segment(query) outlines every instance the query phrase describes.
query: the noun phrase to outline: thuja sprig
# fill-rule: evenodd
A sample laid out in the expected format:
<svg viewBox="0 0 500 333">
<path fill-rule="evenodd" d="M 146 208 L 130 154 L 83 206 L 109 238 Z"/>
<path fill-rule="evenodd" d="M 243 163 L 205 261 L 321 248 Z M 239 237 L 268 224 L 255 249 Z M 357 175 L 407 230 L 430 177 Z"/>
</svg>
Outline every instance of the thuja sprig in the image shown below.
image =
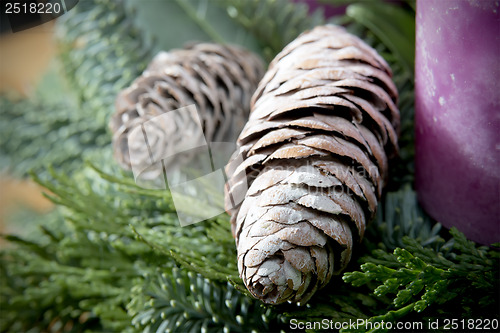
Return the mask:
<svg viewBox="0 0 500 333">
<path fill-rule="evenodd" d="M 453 228 L 450 231 L 453 246 L 445 258 L 442 252 L 423 247 L 417 240 L 407 237 L 402 238 L 406 248 L 396 248 L 391 255 L 382 250 L 376 250 L 372 252 L 372 256 L 362 258 L 361 271 L 344 273 L 343 280 L 356 287 L 366 285 L 373 289 L 373 294 L 377 297 L 392 296 L 393 309 L 382 315 L 370 318 L 370 321 L 392 321 L 399 320 L 412 312 L 422 312 L 428 308 L 432 311 L 443 312 L 443 309 L 434 309 L 433 306 L 446 303 L 459 297 L 457 304 L 462 308 L 462 316 L 481 315 L 480 311 L 498 301 L 498 294 L 499 288 L 498 279 L 499 271 L 498 252 L 483 246 L 479 246 L 468 240 L 457 229 Z M 477 304 L 473 310 L 472 304 Z"/>
</svg>

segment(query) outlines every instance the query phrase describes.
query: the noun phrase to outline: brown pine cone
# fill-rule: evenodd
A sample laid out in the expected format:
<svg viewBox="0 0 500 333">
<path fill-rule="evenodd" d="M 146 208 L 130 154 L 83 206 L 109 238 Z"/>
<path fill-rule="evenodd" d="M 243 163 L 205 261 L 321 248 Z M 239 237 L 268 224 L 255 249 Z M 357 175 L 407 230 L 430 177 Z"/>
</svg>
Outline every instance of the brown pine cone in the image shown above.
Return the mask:
<svg viewBox="0 0 500 333">
<path fill-rule="evenodd" d="M 277 304 L 287 301 L 304 303 L 320 288 L 326 285 L 334 274 L 338 274 L 345 268 L 351 257 L 352 247 L 362 239 L 367 221 L 373 217 L 387 177 L 389 156 L 397 153 L 397 135 L 400 121 L 397 106 L 397 91 L 392 81 L 390 68 L 381 56 L 361 40 L 337 26 L 328 25 L 318 27 L 301 35 L 287 46 L 274 59 L 252 98 L 252 109 L 249 120 L 239 137 L 238 150 L 226 169 L 229 179 L 226 188 L 226 207 L 231 216 L 232 229 L 236 240 L 240 274 L 249 291 L 264 302 Z"/>
<path fill-rule="evenodd" d="M 134 156 L 134 167 L 145 171 L 152 163 L 150 153 L 153 152 L 155 159 L 170 155 L 182 142 L 234 142 L 247 120 L 251 96 L 263 74 L 263 65 L 259 58 L 247 51 L 235 46 L 201 43 L 167 52 L 161 52 L 155 57 L 141 76 L 135 80 L 131 86 L 120 93 L 116 100 L 116 111 L 110 122 L 110 127 L 113 134 L 113 146 L 115 159 L 126 169 L 131 169 L 130 155 Z M 176 113 L 171 121 L 150 120 L 154 117 L 195 103 L 204 133 L 198 131 L 199 123 L 188 113 L 184 112 Z M 192 158 L 183 153 L 180 158 L 170 159 L 166 168 L 171 169 L 184 165 Z M 161 169 L 155 168 L 149 175 L 145 173 L 140 176 L 147 179 L 155 179 Z M 145 144 L 141 126 L 147 124 L 147 134 L 149 149 Z"/>
</svg>

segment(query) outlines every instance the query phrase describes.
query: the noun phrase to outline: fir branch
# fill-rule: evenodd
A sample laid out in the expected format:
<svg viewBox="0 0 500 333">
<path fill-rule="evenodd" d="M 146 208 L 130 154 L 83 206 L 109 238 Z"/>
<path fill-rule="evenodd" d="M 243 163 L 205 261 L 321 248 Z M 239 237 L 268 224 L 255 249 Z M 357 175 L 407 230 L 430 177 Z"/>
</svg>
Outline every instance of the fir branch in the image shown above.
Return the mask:
<svg viewBox="0 0 500 333">
<path fill-rule="evenodd" d="M 118 309 L 123 297 L 122 284 L 128 280 L 128 274 L 119 268 L 111 275 L 109 270 L 94 269 L 87 263 L 79 267 L 75 266 L 76 262 L 72 260 L 67 261 L 60 257 L 59 249 L 49 247 L 44 256 L 38 256 L 29 249 L 18 246 L 14 250 L 2 250 L 2 266 L 0 270 L 1 278 L 0 292 L 3 298 L 8 302 L 3 310 L 3 319 L 1 323 L 1 330 L 8 332 L 26 331 L 38 326 L 42 331 L 55 325 L 69 326 L 74 327 L 75 331 L 82 331 L 89 328 L 100 329 L 103 322 L 98 320 L 95 316 L 88 316 L 88 311 L 93 309 L 92 304 L 99 304 L 105 301 L 114 306 L 113 313 Z M 114 323 L 114 328 L 124 327 L 123 321 Z M 86 250 L 85 246 L 78 241 L 79 251 Z M 101 260 L 106 260 L 105 252 L 100 251 Z M 83 300 L 92 301 L 84 304 Z M 117 257 L 110 260 L 116 262 Z"/>
<path fill-rule="evenodd" d="M 135 26 L 139 27 L 149 39 L 154 40 L 154 48 L 155 52 L 168 50 L 182 47 L 187 43 L 194 41 L 211 41 L 219 43 L 239 44 L 259 54 L 260 48 L 251 34 L 242 27 L 231 20 L 224 7 L 218 6 L 220 1 L 200 0 L 162 0 L 145 2 L 141 0 L 125 0 L 128 7 L 133 9 L 136 14 L 133 21 Z M 175 27 L 175 33 L 171 30 Z"/>
<path fill-rule="evenodd" d="M 42 97 L 35 97 L 30 100 L 21 100 L 15 102 L 4 96 L 0 96 L 0 154 L 0 169 L 3 169 L 16 176 L 25 177 L 30 169 L 43 177 L 46 176 L 46 167 L 51 164 L 68 173 L 75 171 L 81 164 L 82 158 L 89 158 L 95 155 L 103 142 L 100 138 L 104 135 L 105 130 L 88 123 L 88 121 L 69 100 L 62 99 L 59 103 L 46 102 Z"/>
<path fill-rule="evenodd" d="M 444 239 L 440 236 L 441 226 L 439 223 L 434 223 L 432 219 L 424 213 L 418 203 L 416 192 L 412 190 L 409 184 L 408 184 L 398 191 L 387 193 L 382 204 L 378 207 L 376 219 L 368 230 L 366 239 L 369 241 L 380 240 L 383 244 L 383 249 L 392 250 L 398 247 L 404 247 L 403 239 L 404 235 L 427 247 L 432 247 L 437 250 L 442 249 L 443 251 L 450 246 L 449 242 L 445 244 Z"/>
<path fill-rule="evenodd" d="M 66 323 L 74 323 L 87 312 L 93 314 L 89 323 L 101 329 L 119 331 L 129 326 L 130 319 L 123 310 L 130 297 L 130 283 L 148 267 L 144 262 L 169 262 L 155 254 L 150 248 L 134 240 L 134 235 L 128 227 L 130 214 L 141 211 L 143 202 L 135 197 L 121 194 L 117 186 L 101 180 L 95 172 L 81 172 L 70 179 L 62 175 L 55 174 L 51 182 L 36 180 L 53 190 L 53 198 L 67 207 L 65 221 L 57 225 L 45 225 L 44 233 L 53 236 L 32 241 L 21 240 L 10 236 L 17 244 L 16 248 L 1 250 L 0 257 L 2 263 L 1 280 L 6 282 L 0 286 L 0 294 L 6 299 L 10 300 L 5 313 L 7 319 L 2 322 L 1 331 L 23 331 L 37 326 L 44 331 L 57 320 Z M 131 207 L 118 213 L 113 207 L 119 197 L 124 200 L 120 203 Z M 136 223 L 151 223 L 138 218 Z M 154 207 L 161 210 L 162 204 Z M 147 199 L 155 203 L 156 199 Z M 140 272 L 137 267 L 144 268 Z"/>
<path fill-rule="evenodd" d="M 115 1 L 89 0 L 81 3 L 62 17 L 58 24 L 58 35 L 62 51 L 61 58 L 67 79 L 78 97 L 80 109 L 87 118 L 87 123 L 94 123 L 102 129 L 107 128 L 108 118 L 113 111 L 115 97 L 118 92 L 132 82 L 142 71 L 151 57 L 151 42 L 144 37 L 142 33 L 132 22 L 133 13 L 130 13 L 121 0 Z M 108 136 L 105 143 L 109 142 Z"/>
<path fill-rule="evenodd" d="M 228 251 L 217 251 L 223 249 L 222 245 L 218 250 L 211 247 L 212 241 L 201 231 L 196 235 L 194 230 L 191 230 L 188 237 L 183 237 L 177 232 L 175 243 L 169 242 L 170 237 L 166 236 L 168 229 L 159 225 L 152 230 L 148 229 L 143 229 L 142 233 L 134 228 L 133 229 L 138 239 L 146 244 L 156 251 L 172 258 L 186 269 L 193 271 L 215 281 L 226 281 L 231 278 L 234 281 L 240 281 L 235 263 L 235 254 L 232 245 L 230 256 L 221 256 L 220 254 Z"/>
<path fill-rule="evenodd" d="M 174 268 L 169 272 L 162 273 L 160 269 L 153 275 L 148 278 L 142 289 L 135 289 L 136 295 L 140 301 L 131 300 L 131 308 L 139 306 L 145 302 L 145 307 L 137 311 L 132 322 L 136 328 L 141 328 L 146 332 L 163 332 L 168 331 L 191 332 L 228 332 L 269 331 L 269 322 L 274 321 L 275 317 L 266 307 L 242 295 L 229 284 L 217 284 L 199 275 Z"/>
</svg>

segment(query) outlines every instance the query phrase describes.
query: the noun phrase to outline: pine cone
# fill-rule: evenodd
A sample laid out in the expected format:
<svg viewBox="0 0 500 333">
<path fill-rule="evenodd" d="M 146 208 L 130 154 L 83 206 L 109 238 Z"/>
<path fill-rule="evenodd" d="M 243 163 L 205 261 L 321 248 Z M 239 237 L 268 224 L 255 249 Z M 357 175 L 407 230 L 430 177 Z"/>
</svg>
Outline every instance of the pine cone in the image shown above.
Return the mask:
<svg viewBox="0 0 500 333">
<path fill-rule="evenodd" d="M 318 27 L 301 35 L 276 56 L 253 96 L 250 118 L 238 139 L 238 149 L 226 169 L 229 179 L 226 185 L 226 207 L 231 216 L 233 234 L 236 239 L 240 274 L 249 291 L 264 302 L 277 304 L 286 301 L 305 303 L 318 289 L 326 285 L 334 274 L 339 274 L 350 260 L 353 245 L 362 239 L 366 224 L 374 215 L 387 177 L 388 156 L 397 153 L 397 136 L 399 125 L 399 112 L 397 108 L 397 91 L 392 81 L 390 68 L 377 52 L 362 41 L 339 27 L 329 25 Z"/>
<path fill-rule="evenodd" d="M 130 155 L 134 156 L 134 166 L 145 171 L 151 164 L 150 150 L 159 158 L 166 156 L 182 142 L 234 142 L 248 118 L 250 99 L 264 71 L 262 63 L 258 57 L 238 47 L 206 43 L 201 43 L 168 52 L 161 52 L 155 57 L 141 76 L 135 80 L 133 84 L 118 95 L 116 102 L 116 111 L 110 122 L 110 127 L 113 134 L 113 146 L 115 159 L 126 169 L 131 169 Z M 195 103 L 201 119 L 203 132 L 198 131 L 200 123 L 184 114 L 175 114 L 174 121 L 147 121 L 157 116 Z M 174 159 L 168 160 L 167 169 L 177 168 L 186 164 L 193 156 L 183 155 L 184 160 Z M 148 123 L 147 136 L 150 149 L 145 145 L 141 125 Z M 157 171 L 162 169 L 154 169 L 149 175 L 145 173 L 140 176 L 146 179 L 153 179 L 158 176 Z"/>
</svg>

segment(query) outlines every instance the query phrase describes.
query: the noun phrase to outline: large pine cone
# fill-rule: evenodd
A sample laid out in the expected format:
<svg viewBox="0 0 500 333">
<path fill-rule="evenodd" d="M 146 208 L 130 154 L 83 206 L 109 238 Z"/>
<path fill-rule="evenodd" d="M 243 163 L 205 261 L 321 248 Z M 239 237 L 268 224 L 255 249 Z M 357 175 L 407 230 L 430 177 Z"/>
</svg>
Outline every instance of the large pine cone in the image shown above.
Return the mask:
<svg viewBox="0 0 500 333">
<path fill-rule="evenodd" d="M 329 25 L 318 27 L 301 35 L 276 56 L 253 97 L 250 118 L 238 140 L 238 150 L 226 169 L 230 178 L 226 186 L 226 207 L 231 216 L 233 234 L 236 239 L 240 274 L 249 291 L 256 297 L 267 303 L 278 303 L 289 301 L 304 303 L 335 274 L 339 274 L 349 262 L 353 245 L 361 240 L 367 223 L 374 215 L 388 172 L 388 156 L 397 153 L 397 135 L 400 121 L 397 106 L 397 91 L 392 81 L 390 68 L 377 52 L 362 41 L 339 27 Z"/>
<path fill-rule="evenodd" d="M 204 142 L 234 142 L 247 120 L 250 107 L 250 99 L 264 71 L 262 63 L 258 57 L 239 47 L 208 43 L 202 43 L 166 52 L 161 52 L 155 57 L 141 76 L 135 80 L 131 86 L 120 93 L 116 100 L 116 111 L 110 122 L 110 127 L 113 134 L 113 145 L 115 158 L 125 169 L 131 169 L 130 155 L 134 156 L 134 167 L 145 171 L 155 161 L 151 161 L 151 150 L 159 158 L 170 155 L 183 142 L 189 141 Z M 200 124 L 187 113 L 175 113 L 174 119 L 167 121 L 149 121 L 154 117 L 195 103 L 201 120 L 203 134 L 198 130 Z M 166 165 L 167 169 L 177 168 L 187 163 L 191 157 L 183 154 L 184 161 L 177 158 L 169 160 L 170 165 Z M 151 173 L 140 175 L 146 179 L 155 179 L 161 169 L 153 169 Z M 149 148 L 145 145 L 141 125 L 148 123 L 147 134 Z"/>
</svg>

